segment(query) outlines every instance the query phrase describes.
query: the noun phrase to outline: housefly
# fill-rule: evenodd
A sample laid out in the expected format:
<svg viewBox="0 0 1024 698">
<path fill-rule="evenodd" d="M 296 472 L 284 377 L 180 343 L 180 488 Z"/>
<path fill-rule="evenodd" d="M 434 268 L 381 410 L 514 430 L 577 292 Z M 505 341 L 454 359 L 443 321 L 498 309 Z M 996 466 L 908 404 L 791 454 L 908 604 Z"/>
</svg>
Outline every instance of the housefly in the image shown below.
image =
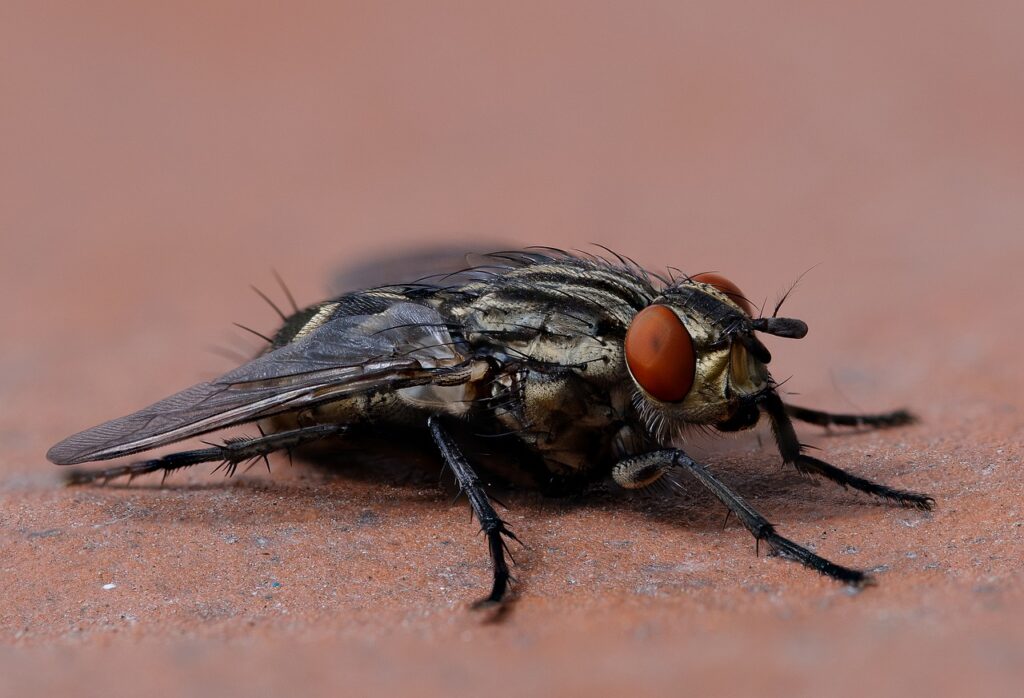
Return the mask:
<svg viewBox="0 0 1024 698">
<path fill-rule="evenodd" d="M 681 446 L 690 428 L 731 432 L 752 428 L 766 417 L 783 462 L 801 471 L 903 506 L 929 510 L 935 502 L 929 496 L 886 486 L 847 472 L 805 452 L 792 422 L 877 428 L 908 424 L 913 418 L 905 411 L 868 415 L 833 414 L 785 403 L 768 369 L 771 356 L 758 334 L 800 339 L 808 330 L 801 320 L 758 315 L 736 285 L 718 274 L 662 276 L 618 255 L 611 259 L 544 249 L 493 254 L 463 272 L 347 293 L 288 315 L 260 356 L 214 380 L 195 385 L 145 408 L 71 436 L 49 450 L 47 457 L 56 464 L 76 464 L 130 455 L 238 424 L 258 423 L 261 435 L 94 471 L 76 471 L 69 480 L 80 484 L 218 461 L 231 474 L 241 463 L 318 441 L 345 437 L 345 430 L 414 428 L 430 437 L 486 534 L 493 571 L 492 591 L 480 603 L 499 603 L 509 587 L 508 541 L 518 539 L 495 510 L 475 467 L 460 447 L 459 430 L 511 440 L 521 453 L 521 467 L 542 490 L 566 492 L 609 478 L 623 488 L 637 489 L 684 472 L 708 489 L 758 540 L 775 552 L 847 585 L 869 584 L 869 574 L 831 562 L 779 534 L 770 522 Z"/>
</svg>

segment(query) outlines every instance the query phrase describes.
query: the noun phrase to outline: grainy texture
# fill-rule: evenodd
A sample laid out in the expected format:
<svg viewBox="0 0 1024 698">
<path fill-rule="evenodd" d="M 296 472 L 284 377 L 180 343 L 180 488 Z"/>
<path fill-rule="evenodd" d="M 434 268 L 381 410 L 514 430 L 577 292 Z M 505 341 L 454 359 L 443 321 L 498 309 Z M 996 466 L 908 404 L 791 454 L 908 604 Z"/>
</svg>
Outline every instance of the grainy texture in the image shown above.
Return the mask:
<svg viewBox="0 0 1024 698">
<path fill-rule="evenodd" d="M 1022 450 L 1024 375 L 1020 367 L 1024 199 L 1023 9 L 1015 3 L 866 3 L 828 8 L 802 3 L 505 4 L 307 5 L 301 10 L 236 3 L 5 4 L 0 13 L 0 278 L 4 302 L 0 366 L 0 685 L 5 693 L 149 694 L 451 692 L 582 694 L 693 692 L 1008 694 L 1024 680 Z M 856 595 L 789 562 L 754 557 L 753 540 L 695 485 L 676 498 L 601 493 L 583 503 L 512 493 L 506 517 L 521 539 L 519 600 L 499 624 L 467 609 L 489 580 L 485 545 L 464 509 L 435 488 L 431 477 L 391 466 L 378 479 L 372 459 L 331 472 L 276 458 L 272 477 L 257 468 L 228 482 L 200 470 L 123 487 L 64 489 L 42 453 L 58 439 L 230 367 L 208 345 L 252 346 L 231 321 L 271 330 L 275 318 L 246 287 L 272 288 L 277 267 L 302 301 L 318 300 L 337 268 L 421 244 L 472 245 L 482 237 L 513 244 L 610 245 L 649 264 L 725 273 L 751 298 L 769 302 L 812 265 L 785 308 L 812 328 L 802 341 L 772 340 L 773 371 L 804 404 L 842 410 L 909 406 L 923 417 L 920 426 L 834 437 L 804 426 L 800 434 L 840 467 L 936 496 L 934 514 L 888 508 L 791 473 L 755 435 L 701 443 L 698 452 L 788 535 L 847 565 L 879 569 L 879 586 Z"/>
</svg>

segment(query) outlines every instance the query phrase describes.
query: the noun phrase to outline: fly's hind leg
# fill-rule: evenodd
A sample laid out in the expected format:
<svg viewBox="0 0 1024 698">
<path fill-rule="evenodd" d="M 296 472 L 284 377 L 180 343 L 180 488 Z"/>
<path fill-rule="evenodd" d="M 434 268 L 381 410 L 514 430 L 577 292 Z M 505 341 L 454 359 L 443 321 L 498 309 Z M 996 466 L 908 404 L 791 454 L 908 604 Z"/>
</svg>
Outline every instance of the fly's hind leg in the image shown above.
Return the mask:
<svg viewBox="0 0 1024 698">
<path fill-rule="evenodd" d="M 479 478 L 466 458 L 435 415 L 428 419 L 428 425 L 431 435 L 445 462 L 455 475 L 460 491 L 466 495 L 483 532 L 487 537 L 493 572 L 493 584 L 490 594 L 476 603 L 476 608 L 500 603 L 505 596 L 511 576 L 505 555 L 509 553 L 506 538 L 520 542 L 494 510 Z"/>
<path fill-rule="evenodd" d="M 172 471 L 206 462 L 219 462 L 228 476 L 232 476 L 242 462 L 259 460 L 276 451 L 294 448 L 313 441 L 342 434 L 346 429 L 345 425 L 325 424 L 305 427 L 263 435 L 259 437 L 231 439 L 220 445 L 214 444 L 208 448 L 172 453 L 162 457 L 118 466 L 94 470 L 75 469 L 67 473 L 66 480 L 69 484 L 105 483 L 117 477 L 128 477 L 129 481 L 139 475 L 162 470 L 165 478 Z"/>
<path fill-rule="evenodd" d="M 690 458 L 686 453 L 678 449 L 664 449 L 627 458 L 619 462 L 613 471 L 615 480 L 626 486 L 640 486 L 649 479 L 675 469 L 684 469 L 715 495 L 759 542 L 764 541 L 775 554 L 798 562 L 809 568 L 838 581 L 857 586 L 869 584 L 873 581 L 867 573 L 841 566 L 817 555 L 806 548 L 778 534 L 771 523 L 742 498 L 708 471 L 706 467 Z"/>
<path fill-rule="evenodd" d="M 835 426 L 844 426 L 877 429 L 895 427 L 914 423 L 916 419 L 914 415 L 906 410 L 897 410 L 885 413 L 869 414 L 849 414 L 833 413 L 786 404 L 785 412 L 790 418 L 824 427 Z"/>
</svg>

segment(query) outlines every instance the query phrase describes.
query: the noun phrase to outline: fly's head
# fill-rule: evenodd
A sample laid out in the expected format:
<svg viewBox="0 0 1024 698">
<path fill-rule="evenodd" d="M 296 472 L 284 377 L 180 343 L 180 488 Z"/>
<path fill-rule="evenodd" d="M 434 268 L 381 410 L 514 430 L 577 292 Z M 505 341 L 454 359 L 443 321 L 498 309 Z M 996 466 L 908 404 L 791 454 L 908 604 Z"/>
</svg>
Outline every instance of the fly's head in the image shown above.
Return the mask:
<svg viewBox="0 0 1024 698">
<path fill-rule="evenodd" d="M 783 318 L 753 318 L 751 305 L 732 281 L 715 274 L 702 274 L 674 283 L 632 319 L 624 344 L 626 364 L 636 388 L 636 406 L 650 433 L 662 441 L 669 440 L 687 425 L 709 425 L 724 431 L 734 431 L 752 427 L 759 419 L 758 397 L 772 389 L 772 380 L 767 366 L 772 356 L 754 333 L 761 332 L 792 338 L 804 337 L 808 328 L 802 321 Z"/>
</svg>

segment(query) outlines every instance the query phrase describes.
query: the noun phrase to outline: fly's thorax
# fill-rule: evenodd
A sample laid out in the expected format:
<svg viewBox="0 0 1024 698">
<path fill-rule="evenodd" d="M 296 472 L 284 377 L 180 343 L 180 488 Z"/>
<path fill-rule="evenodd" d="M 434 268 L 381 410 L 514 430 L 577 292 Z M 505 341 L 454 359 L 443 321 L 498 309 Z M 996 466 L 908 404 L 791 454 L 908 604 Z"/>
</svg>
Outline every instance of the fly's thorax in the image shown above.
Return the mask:
<svg viewBox="0 0 1024 698">
<path fill-rule="evenodd" d="M 443 312 L 462 328 L 463 335 L 471 346 L 505 356 L 511 362 L 522 361 L 534 366 L 544 365 L 556 372 L 572 371 L 591 384 L 609 388 L 626 379 L 622 342 L 630 320 L 638 309 L 648 304 L 657 293 L 645 275 L 607 265 L 576 259 L 553 259 L 511 268 L 463 287 L 447 301 Z"/>
<path fill-rule="evenodd" d="M 571 371 L 591 383 L 606 386 L 617 384 L 627 377 L 622 342 L 625 324 L 621 319 L 609 316 L 585 305 L 568 308 L 553 304 L 507 301 L 498 295 L 486 295 L 472 304 L 452 311 L 462 325 L 465 339 L 472 346 L 487 346 L 511 362 L 523 361 L 536 366 L 550 366 L 553 371 Z"/>
</svg>

